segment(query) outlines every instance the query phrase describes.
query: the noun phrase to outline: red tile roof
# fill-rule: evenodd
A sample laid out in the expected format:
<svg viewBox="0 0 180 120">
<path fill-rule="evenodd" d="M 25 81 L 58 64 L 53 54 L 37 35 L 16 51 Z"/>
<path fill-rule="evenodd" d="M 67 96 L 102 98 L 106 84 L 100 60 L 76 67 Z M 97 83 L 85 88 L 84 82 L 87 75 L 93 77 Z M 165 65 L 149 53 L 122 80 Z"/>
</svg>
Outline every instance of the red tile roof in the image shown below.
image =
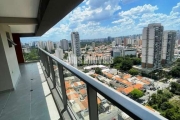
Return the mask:
<svg viewBox="0 0 180 120">
<path fill-rule="evenodd" d="M 138 84 L 136 84 L 132 86 L 136 89 L 140 89 L 139 90 L 143 88 L 143 85 L 136 83 Z"/>
<path fill-rule="evenodd" d="M 122 92 L 127 95 L 132 91 L 135 89 L 132 87 L 128 87 L 124 89 L 123 88 Z"/>
<path fill-rule="evenodd" d="M 124 87 L 120 87 L 116 89 L 118 92 L 122 92 L 123 89 L 126 89 Z"/>
<path fill-rule="evenodd" d="M 65 81 L 65 85 L 66 89 L 71 88 L 71 85 L 69 81 Z"/>
<path fill-rule="evenodd" d="M 86 89 L 82 89 L 79 91 L 81 95 L 83 95 L 87 93 L 87 90 Z"/>
<path fill-rule="evenodd" d="M 74 100 L 79 98 L 79 94 L 77 93 L 73 93 L 75 94 L 71 94 L 67 96 L 69 100 Z"/>
<path fill-rule="evenodd" d="M 129 74 L 125 74 L 123 77 L 123 79 L 126 79 L 131 78 L 131 75 Z"/>
</svg>

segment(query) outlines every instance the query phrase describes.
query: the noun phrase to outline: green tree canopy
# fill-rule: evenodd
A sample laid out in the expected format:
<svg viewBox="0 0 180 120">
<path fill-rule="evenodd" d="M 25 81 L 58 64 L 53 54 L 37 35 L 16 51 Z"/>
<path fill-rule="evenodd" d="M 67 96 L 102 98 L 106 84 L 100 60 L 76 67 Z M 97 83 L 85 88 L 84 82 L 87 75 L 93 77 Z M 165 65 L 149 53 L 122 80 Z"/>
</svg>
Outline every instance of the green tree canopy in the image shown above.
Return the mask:
<svg viewBox="0 0 180 120">
<path fill-rule="evenodd" d="M 38 50 L 36 49 L 31 49 L 31 52 L 29 53 L 24 53 L 24 57 L 26 61 L 38 60 L 39 59 Z"/>
<path fill-rule="evenodd" d="M 177 66 L 173 68 L 172 69 L 170 73 L 172 74 L 172 76 L 176 77 L 180 77 L 180 67 L 179 66 Z"/>
<path fill-rule="evenodd" d="M 134 66 L 135 65 L 140 65 L 141 63 L 141 58 L 134 57 L 135 58 L 132 58 Z"/>
<path fill-rule="evenodd" d="M 68 55 L 68 53 L 65 53 L 64 55 L 64 59 L 67 59 Z"/>
<path fill-rule="evenodd" d="M 102 75 L 102 70 L 101 72 L 102 69 L 98 67 L 96 68 L 95 69 L 95 73 Z"/>
<path fill-rule="evenodd" d="M 171 87 L 170 91 L 175 94 L 178 94 L 179 96 L 180 92 L 180 84 L 175 82 L 171 82 L 170 87 Z"/>
<path fill-rule="evenodd" d="M 124 60 L 121 64 L 120 69 L 126 71 L 130 69 L 131 69 L 133 64 L 131 60 Z"/>
<path fill-rule="evenodd" d="M 139 71 L 133 68 L 131 68 L 128 72 L 129 74 L 134 75 L 138 75 L 139 73 Z"/>
<path fill-rule="evenodd" d="M 143 96 L 144 94 L 141 90 L 135 89 L 131 92 L 130 91 L 130 95 L 133 99 L 137 99 Z"/>
</svg>

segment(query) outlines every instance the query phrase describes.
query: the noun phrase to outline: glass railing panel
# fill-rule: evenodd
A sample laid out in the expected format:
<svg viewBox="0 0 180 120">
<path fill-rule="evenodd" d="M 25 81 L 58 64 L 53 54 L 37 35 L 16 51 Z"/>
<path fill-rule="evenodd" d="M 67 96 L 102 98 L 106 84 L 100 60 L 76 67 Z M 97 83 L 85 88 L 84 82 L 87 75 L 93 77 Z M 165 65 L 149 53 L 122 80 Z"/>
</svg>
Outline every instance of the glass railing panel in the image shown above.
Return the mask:
<svg viewBox="0 0 180 120">
<path fill-rule="evenodd" d="M 22 48 L 22 50 L 25 62 L 31 62 L 39 60 L 38 49 L 39 48 Z"/>
<path fill-rule="evenodd" d="M 88 97 L 87 92 L 86 83 L 81 80 L 73 74 L 68 70 L 64 68 L 63 67 L 64 80 L 65 84 L 66 92 L 67 97 L 68 105 L 72 111 L 72 112 L 77 119 L 85 120 L 89 120 L 89 116 L 88 103 Z"/>
<path fill-rule="evenodd" d="M 99 120 L 133 120 L 130 116 L 123 111 L 118 108 L 118 107 L 113 104 L 100 94 L 98 93 L 97 92 L 98 106 Z"/>
</svg>

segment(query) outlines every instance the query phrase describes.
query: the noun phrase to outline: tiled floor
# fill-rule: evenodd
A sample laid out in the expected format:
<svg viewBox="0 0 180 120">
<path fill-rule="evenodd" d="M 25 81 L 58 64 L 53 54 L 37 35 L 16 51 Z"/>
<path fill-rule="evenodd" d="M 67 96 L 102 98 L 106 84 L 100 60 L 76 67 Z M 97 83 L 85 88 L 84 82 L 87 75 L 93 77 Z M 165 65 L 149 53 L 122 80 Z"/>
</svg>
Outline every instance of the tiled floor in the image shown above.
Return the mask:
<svg viewBox="0 0 180 120">
<path fill-rule="evenodd" d="M 60 117 L 51 94 L 47 83 L 45 80 L 44 75 L 41 68 L 39 63 L 28 63 L 26 64 L 21 64 L 20 67 L 21 73 L 21 77 L 17 85 L 17 87 L 15 91 L 3 93 L 0 94 L 0 120 L 58 120 Z"/>
</svg>

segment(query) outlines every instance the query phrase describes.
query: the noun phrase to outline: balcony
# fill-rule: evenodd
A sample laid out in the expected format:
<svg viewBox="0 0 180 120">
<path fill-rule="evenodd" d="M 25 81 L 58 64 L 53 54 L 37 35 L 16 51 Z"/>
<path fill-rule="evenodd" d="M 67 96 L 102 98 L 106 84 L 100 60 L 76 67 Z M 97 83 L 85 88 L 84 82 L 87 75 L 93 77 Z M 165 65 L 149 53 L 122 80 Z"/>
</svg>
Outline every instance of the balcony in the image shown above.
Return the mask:
<svg viewBox="0 0 180 120">
<path fill-rule="evenodd" d="M 19 65 L 21 73 L 21 76 L 17 85 L 17 86 L 16 90 L 2 93 L 0 95 L 0 120 L 30 120 L 28 119 L 35 120 L 48 120 L 52 119 L 53 120 L 58 120 L 60 117 L 53 99 L 52 95 L 45 78 L 40 65 L 39 62 L 31 63 L 21 64 Z"/>
<path fill-rule="evenodd" d="M 20 70 L 22 75 L 17 85 L 17 89 L 14 91 L 5 92 L 0 94 L 0 120 L 24 120 L 28 119 L 45 120 L 56 120 L 60 119 L 71 120 L 69 119 L 78 120 L 88 120 L 86 119 L 95 120 L 110 120 L 115 118 L 118 119 L 132 119 L 139 120 L 137 119 L 156 120 L 161 120 L 166 119 L 161 116 L 153 112 L 126 96 L 120 93 L 100 82 L 82 72 L 61 60 L 55 57 L 43 50 L 39 48 L 40 62 L 20 64 Z M 73 89 L 67 87 L 70 80 L 73 75 L 76 78 L 73 82 L 74 86 L 80 82 L 82 83 L 82 86 L 85 92 L 80 91 L 81 94 L 86 94 L 86 96 L 82 96 L 82 99 L 76 99 L 79 93 L 72 93 L 72 90 Z M 65 76 L 68 70 L 70 72 L 69 77 Z M 103 104 L 104 108 L 99 109 L 100 104 Z M 109 109 L 114 109 L 109 113 L 108 114 Z M 106 108 L 107 103 L 111 106 Z M 67 92 L 69 90 L 71 93 Z M 83 105 L 81 106 L 77 104 Z"/>
</svg>

